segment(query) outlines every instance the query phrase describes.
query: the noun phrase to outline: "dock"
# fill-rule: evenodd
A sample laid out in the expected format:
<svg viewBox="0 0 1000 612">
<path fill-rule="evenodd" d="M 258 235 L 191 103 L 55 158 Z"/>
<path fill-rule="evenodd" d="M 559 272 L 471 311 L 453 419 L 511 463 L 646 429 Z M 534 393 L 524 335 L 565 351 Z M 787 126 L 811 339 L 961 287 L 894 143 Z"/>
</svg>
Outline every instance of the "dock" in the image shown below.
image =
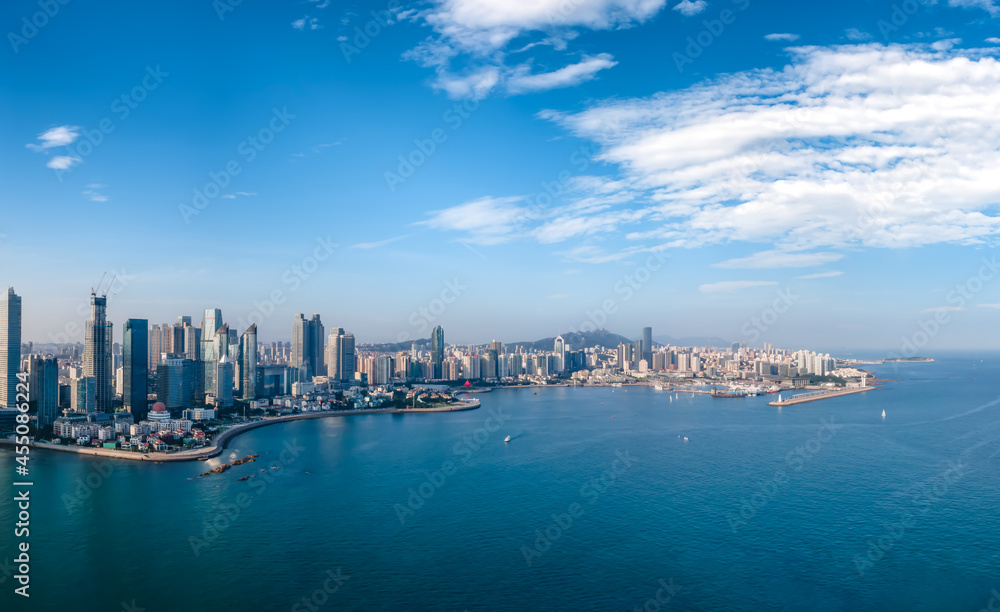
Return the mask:
<svg viewBox="0 0 1000 612">
<path fill-rule="evenodd" d="M 805 393 L 794 396 L 786 400 L 769 402 L 768 405 L 775 406 L 785 406 L 843 396 L 872 390 L 877 388 L 872 386 L 866 386 L 844 389 L 834 390 L 832 391 L 822 390 Z"/>
</svg>

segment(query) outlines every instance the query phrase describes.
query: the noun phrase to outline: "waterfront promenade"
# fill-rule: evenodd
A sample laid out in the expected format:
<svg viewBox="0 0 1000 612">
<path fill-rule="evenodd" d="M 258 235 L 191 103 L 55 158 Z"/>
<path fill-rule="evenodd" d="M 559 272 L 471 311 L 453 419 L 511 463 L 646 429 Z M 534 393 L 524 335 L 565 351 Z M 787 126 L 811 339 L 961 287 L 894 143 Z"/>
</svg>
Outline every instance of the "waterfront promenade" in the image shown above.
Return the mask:
<svg viewBox="0 0 1000 612">
<path fill-rule="evenodd" d="M 193 461 L 212 458 L 222 454 L 230 441 L 238 435 L 257 428 L 287 422 L 307 419 L 348 416 L 362 414 L 396 414 L 450 412 L 477 409 L 481 404 L 478 399 L 461 400 L 457 405 L 431 408 L 379 409 L 309 412 L 277 417 L 269 417 L 233 426 L 216 435 L 212 441 L 212 445 L 194 449 L 169 453 L 146 453 L 77 446 L 68 446 L 44 443 L 32 443 L 30 448 L 66 452 L 110 458 L 139 461 L 168 462 Z M 0 444 L 15 445 L 13 439 L 0 439 Z"/>
</svg>

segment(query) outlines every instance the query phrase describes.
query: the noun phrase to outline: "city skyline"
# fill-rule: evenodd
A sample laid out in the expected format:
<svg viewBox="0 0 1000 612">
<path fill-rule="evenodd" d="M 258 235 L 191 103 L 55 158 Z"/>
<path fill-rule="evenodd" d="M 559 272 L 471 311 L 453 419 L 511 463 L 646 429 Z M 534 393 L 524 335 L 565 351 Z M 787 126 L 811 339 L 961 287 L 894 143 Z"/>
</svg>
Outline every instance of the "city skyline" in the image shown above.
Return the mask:
<svg viewBox="0 0 1000 612">
<path fill-rule="evenodd" d="M 832 6 L 743 2 L 542 1 L 522 13 L 485 3 L 498 21 L 484 20 L 461 0 L 440 1 L 419 12 L 384 3 L 326 6 L 139 9 L 135 19 L 165 25 L 148 36 L 135 36 L 112 9 L 98 7 L 81 23 L 65 8 L 34 36 L 13 32 L 8 111 L 20 118 L 0 152 L 6 168 L 7 226 L 0 228 L 0 278 L 32 299 L 23 332 L 37 342 L 79 335 L 81 297 L 103 273 L 118 273 L 108 300 L 111 320 L 171 321 L 179 313 L 221 307 L 239 333 L 256 321 L 262 339 L 286 339 L 285 322 L 298 312 L 317 312 L 374 343 L 426 336 L 439 323 L 460 341 L 553 336 L 586 325 L 609 299 L 615 312 L 598 313 L 599 326 L 621 333 L 643 322 L 674 336 L 706 336 L 851 349 L 892 350 L 940 316 L 948 321 L 928 349 L 989 348 L 994 341 L 978 331 L 993 322 L 1000 305 L 999 261 L 990 253 L 1000 227 L 996 212 L 1000 189 L 995 177 L 1000 68 L 992 2 L 916 3 L 913 11 L 858 1 Z M 783 296 L 795 295 L 792 306 L 764 331 L 745 325 Z M 60 237 L 87 233 L 115 238 L 87 243 L 85 257 L 68 257 Z M 169 25 L 191 28 L 196 53 L 176 50 Z M 38 6 L 16 3 L 5 7 L 15 24 Z M 227 111 L 188 104 L 193 91 Z M 226 67 L 219 75 L 202 58 Z M 252 41 L 275 40 L 266 51 Z"/>
</svg>

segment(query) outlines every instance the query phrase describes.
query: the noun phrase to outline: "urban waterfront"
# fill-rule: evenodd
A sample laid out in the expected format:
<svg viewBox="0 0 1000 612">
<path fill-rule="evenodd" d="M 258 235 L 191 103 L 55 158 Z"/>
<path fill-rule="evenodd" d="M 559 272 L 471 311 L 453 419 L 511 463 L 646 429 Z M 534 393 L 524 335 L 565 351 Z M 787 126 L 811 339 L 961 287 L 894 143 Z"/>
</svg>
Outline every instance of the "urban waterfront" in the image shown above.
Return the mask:
<svg viewBox="0 0 1000 612">
<path fill-rule="evenodd" d="M 677 609 L 948 610 L 985 608 L 1000 583 L 1000 476 L 997 472 L 1000 354 L 934 355 L 936 362 L 869 365 L 880 378 L 899 379 L 878 390 L 778 409 L 764 396 L 725 400 L 640 387 L 505 389 L 479 395 L 481 409 L 450 413 L 352 416 L 301 421 L 254 430 L 233 440 L 227 456 L 261 455 L 220 475 L 197 476 L 218 461 L 154 465 L 39 451 L 32 453 L 31 600 L 15 609 L 144 610 L 238 609 L 305 610 L 304 596 L 318 609 L 587 610 Z M 14 601 L 12 579 L 3 571 L 3 601 Z M 10 474 L 15 454 L 3 448 L 0 466 Z M 13 506 L 3 505 L 0 522 L 15 523 Z M 0 491 L 8 500 L 15 494 L 6 481 Z"/>
</svg>

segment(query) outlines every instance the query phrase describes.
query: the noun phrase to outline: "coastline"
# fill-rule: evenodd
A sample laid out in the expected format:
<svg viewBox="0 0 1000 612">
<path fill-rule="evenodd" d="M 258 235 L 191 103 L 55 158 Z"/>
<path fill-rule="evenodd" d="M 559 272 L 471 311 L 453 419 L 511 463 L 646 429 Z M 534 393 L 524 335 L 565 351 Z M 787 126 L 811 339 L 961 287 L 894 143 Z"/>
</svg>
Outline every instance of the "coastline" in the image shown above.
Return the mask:
<svg viewBox="0 0 1000 612">
<path fill-rule="evenodd" d="M 293 421 L 318 418 L 349 416 L 359 414 L 396 414 L 450 412 L 478 409 L 482 405 L 478 399 L 463 400 L 456 407 L 357 410 L 349 411 L 324 411 L 267 418 L 234 426 L 220 433 L 214 438 L 211 446 L 171 453 L 145 453 L 88 447 L 68 446 L 32 442 L 29 446 L 33 449 L 50 450 L 117 459 L 153 462 L 173 462 L 194 461 L 216 457 L 222 454 L 231 440 L 241 434 L 261 427 Z M 16 446 L 15 440 L 5 438 L 0 440 L 0 445 Z"/>
<path fill-rule="evenodd" d="M 878 388 L 873 386 L 866 386 L 854 388 L 832 391 L 824 393 L 817 393 L 798 398 L 794 397 L 787 400 L 769 402 L 768 405 L 773 406 L 786 406 L 815 401 L 836 397 L 839 397 L 872 390 Z"/>
</svg>

